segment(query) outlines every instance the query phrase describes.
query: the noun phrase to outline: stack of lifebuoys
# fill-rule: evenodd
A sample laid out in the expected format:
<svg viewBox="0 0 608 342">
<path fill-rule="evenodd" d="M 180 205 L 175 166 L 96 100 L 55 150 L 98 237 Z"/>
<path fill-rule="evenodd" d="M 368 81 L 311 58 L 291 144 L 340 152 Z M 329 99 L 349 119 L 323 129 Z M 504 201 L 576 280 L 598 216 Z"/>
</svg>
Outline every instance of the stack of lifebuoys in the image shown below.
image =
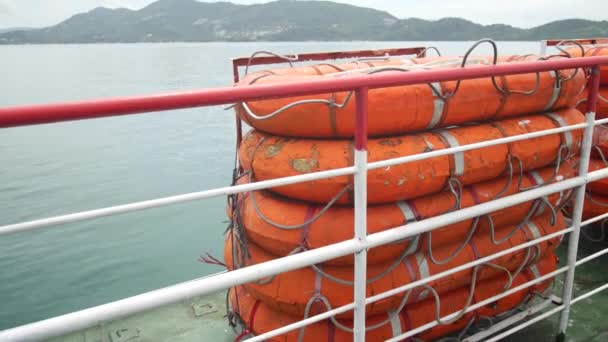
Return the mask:
<svg viewBox="0 0 608 342">
<path fill-rule="evenodd" d="M 574 106 L 585 83 L 585 74 L 574 69 L 554 72 L 396 87 L 370 90 L 368 114 L 368 162 L 374 162 L 585 122 L 584 117 Z M 367 230 L 369 234 L 405 225 L 462 208 L 469 207 L 573 176 L 576 170 L 564 160 L 578 155 L 583 132 L 577 130 L 372 170 L 368 174 Z M 225 261 L 230 270 L 325 246 L 352 238 L 354 226 L 353 176 L 337 177 L 272 188 L 231 197 L 227 210 L 232 222 L 225 244 Z M 237 104 L 237 115 L 255 129 L 245 136 L 239 150 L 239 162 L 244 172 L 234 180 L 240 184 L 353 166 L 354 93 L 336 93 L 268 100 Z M 568 195 L 554 194 L 377 248 L 368 251 L 367 294 L 372 296 L 566 228 L 566 223 L 560 211 Z M 413 329 L 555 270 L 557 261 L 553 252 L 561 239 L 553 239 L 498 258 L 489 263 L 452 274 L 406 292 L 366 306 L 368 341 L 380 341 Z M 231 310 L 244 326 L 244 332 L 258 335 L 353 301 L 353 256 L 346 256 L 322 264 L 285 273 L 232 289 L 230 293 Z M 237 86 L 303 81 L 329 77 L 347 77 L 352 73 L 370 73 L 460 66 L 461 58 L 434 58 L 329 64 L 264 71 L 247 75 Z M 503 298 L 492 305 L 462 315 L 454 322 L 444 322 L 419 336 L 423 339 L 434 339 L 461 330 L 479 316 L 495 317 L 508 314 L 548 287 L 550 280 Z M 273 339 L 279 341 L 347 340 L 352 337 L 352 311 Z M 537 58 L 533 56 L 511 56 L 497 59 L 501 63 L 514 63 Z M 476 57 L 476 63 L 485 63 L 488 58 Z"/>
</svg>

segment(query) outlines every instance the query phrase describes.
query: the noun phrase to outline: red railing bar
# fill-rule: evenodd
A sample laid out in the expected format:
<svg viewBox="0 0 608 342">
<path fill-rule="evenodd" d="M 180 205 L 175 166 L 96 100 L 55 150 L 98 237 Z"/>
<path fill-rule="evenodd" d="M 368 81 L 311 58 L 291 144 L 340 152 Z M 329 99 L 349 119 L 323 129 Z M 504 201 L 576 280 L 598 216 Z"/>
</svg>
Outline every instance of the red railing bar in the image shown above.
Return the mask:
<svg viewBox="0 0 608 342">
<path fill-rule="evenodd" d="M 460 68 L 405 72 L 389 72 L 370 75 L 357 75 L 335 78 L 324 78 L 313 81 L 258 85 L 239 87 L 226 87 L 151 95 L 94 100 L 66 103 L 21 106 L 0 108 L 0 128 L 105 117 L 216 105 L 280 97 L 309 95 L 330 92 L 348 91 L 363 87 L 377 88 L 455 80 L 540 72 L 563 69 L 591 67 L 597 65 L 608 65 L 608 56 L 514 63 L 485 66 L 478 65 Z"/>
</svg>

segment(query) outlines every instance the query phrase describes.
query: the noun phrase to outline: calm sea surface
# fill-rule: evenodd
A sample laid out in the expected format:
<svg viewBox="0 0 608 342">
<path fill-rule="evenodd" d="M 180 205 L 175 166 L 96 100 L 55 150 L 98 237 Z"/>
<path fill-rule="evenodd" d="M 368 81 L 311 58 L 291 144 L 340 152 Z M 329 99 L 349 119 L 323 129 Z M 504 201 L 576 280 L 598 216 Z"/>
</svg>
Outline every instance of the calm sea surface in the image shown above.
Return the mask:
<svg viewBox="0 0 608 342">
<path fill-rule="evenodd" d="M 0 225 L 229 185 L 234 158 L 234 122 L 232 112 L 216 107 L 135 116 L 0 130 Z M 195 260 L 205 251 L 221 257 L 222 235 L 225 228 L 224 199 L 220 198 L 80 223 L 15 235 L 0 237 L 0 330 L 85 308 L 221 271 L 218 267 L 199 263 Z M 288 53 L 428 45 L 420 42 L 355 42 L 333 43 L 300 42 L 296 43 L 232 43 L 0 46 L 0 106 L 183 90 L 232 85 L 230 57 L 246 56 L 258 50 Z M 500 54 L 537 53 L 539 46 L 535 42 L 499 42 Z M 427 44 L 438 46 L 445 55 L 464 54 L 471 42 L 437 42 Z M 488 49 L 482 48 L 479 53 L 489 53 Z"/>
</svg>

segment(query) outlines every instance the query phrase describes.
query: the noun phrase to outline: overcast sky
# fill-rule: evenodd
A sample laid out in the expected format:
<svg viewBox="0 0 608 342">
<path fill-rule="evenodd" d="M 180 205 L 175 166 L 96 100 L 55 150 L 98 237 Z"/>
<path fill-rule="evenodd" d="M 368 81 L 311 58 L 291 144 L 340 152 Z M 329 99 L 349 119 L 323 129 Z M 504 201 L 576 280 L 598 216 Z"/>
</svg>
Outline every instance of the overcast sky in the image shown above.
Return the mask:
<svg viewBox="0 0 608 342">
<path fill-rule="evenodd" d="M 385 10 L 400 18 L 415 17 L 427 19 L 437 19 L 448 16 L 465 18 L 483 24 L 504 23 L 520 27 L 531 27 L 555 20 L 575 17 L 596 20 L 608 20 L 608 0 L 421 0 L 355 0 L 347 1 L 337 0 L 342 2 Z M 38 27 L 53 25 L 65 19 L 74 14 L 89 10 L 99 6 L 115 8 L 122 7 L 138 9 L 156 0 L 0 0 L 0 28 L 21 26 Z M 233 0 L 231 2 L 245 4 L 267 2 L 258 0 Z"/>
</svg>

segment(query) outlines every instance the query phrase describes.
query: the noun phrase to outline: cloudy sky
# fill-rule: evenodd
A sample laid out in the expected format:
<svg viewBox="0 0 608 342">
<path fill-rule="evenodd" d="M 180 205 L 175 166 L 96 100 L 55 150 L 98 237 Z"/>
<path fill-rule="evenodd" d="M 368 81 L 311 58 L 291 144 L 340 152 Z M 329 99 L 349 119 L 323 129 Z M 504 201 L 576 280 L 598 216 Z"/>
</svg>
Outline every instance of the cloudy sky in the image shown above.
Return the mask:
<svg viewBox="0 0 608 342">
<path fill-rule="evenodd" d="M 430 19 L 437 19 L 448 16 L 465 18 L 483 24 L 504 23 L 520 27 L 531 27 L 555 20 L 575 17 L 596 20 L 608 20 L 608 0 L 422 0 L 337 0 L 341 2 L 385 10 L 400 18 L 415 17 Z M 113 8 L 120 7 L 139 9 L 155 0 L 0 0 L 0 28 L 21 26 L 38 27 L 56 24 L 74 14 L 102 6 Z M 231 2 L 245 4 L 267 2 L 263 0 L 231 0 Z"/>
</svg>

